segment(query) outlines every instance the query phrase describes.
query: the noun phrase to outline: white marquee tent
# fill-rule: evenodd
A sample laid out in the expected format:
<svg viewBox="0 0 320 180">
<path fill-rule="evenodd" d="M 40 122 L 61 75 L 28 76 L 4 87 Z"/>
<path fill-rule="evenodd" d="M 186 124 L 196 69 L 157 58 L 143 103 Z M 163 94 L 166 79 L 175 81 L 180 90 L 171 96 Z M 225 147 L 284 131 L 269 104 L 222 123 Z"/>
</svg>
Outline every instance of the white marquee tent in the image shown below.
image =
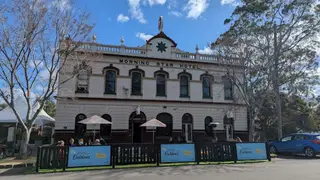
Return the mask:
<svg viewBox="0 0 320 180">
<path fill-rule="evenodd" d="M 18 123 L 18 121 L 14 113 L 10 107 L 7 107 L 1 111 L 0 112 L 0 123 Z M 19 96 L 15 101 L 15 108 L 17 112 L 24 121 L 26 121 L 25 120 L 27 113 L 27 103 L 25 99 L 23 97 Z M 38 115 L 35 123 L 37 125 L 43 125 L 49 123 L 54 123 L 55 121 L 55 119 L 51 117 L 42 109 Z M 33 115 L 40 107 L 39 103 L 36 103 L 32 108 L 31 118 Z"/>
</svg>

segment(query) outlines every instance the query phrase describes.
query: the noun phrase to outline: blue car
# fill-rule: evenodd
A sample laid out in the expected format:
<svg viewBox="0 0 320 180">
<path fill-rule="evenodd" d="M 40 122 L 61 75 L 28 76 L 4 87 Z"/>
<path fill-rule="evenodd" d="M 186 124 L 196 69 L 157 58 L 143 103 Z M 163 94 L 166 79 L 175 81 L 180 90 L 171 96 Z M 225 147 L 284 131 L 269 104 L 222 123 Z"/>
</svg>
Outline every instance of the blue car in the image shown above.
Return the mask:
<svg viewBox="0 0 320 180">
<path fill-rule="evenodd" d="M 318 132 L 317 134 L 313 133 L 295 133 L 284 137 L 279 141 L 270 142 L 269 145 L 271 155 L 272 154 L 288 153 L 295 154 L 303 154 L 307 157 L 314 157 L 318 154 L 320 154 L 320 135 Z"/>
</svg>

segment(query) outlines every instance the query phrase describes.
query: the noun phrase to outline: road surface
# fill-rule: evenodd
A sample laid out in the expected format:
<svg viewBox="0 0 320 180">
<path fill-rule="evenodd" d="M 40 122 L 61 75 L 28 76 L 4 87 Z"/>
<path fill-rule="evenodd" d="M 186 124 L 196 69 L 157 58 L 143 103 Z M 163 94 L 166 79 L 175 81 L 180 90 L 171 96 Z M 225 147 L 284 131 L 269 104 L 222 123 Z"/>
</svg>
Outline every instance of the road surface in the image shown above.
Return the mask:
<svg viewBox="0 0 320 180">
<path fill-rule="evenodd" d="M 280 159 L 269 163 L 242 164 L 230 165 L 214 165 L 175 167 L 142 168 L 140 169 L 128 169 L 122 170 L 118 169 L 114 170 L 92 171 L 81 172 L 63 173 L 49 174 L 27 175 L 14 176 L 0 177 L 0 180 L 85 180 L 89 179 L 96 180 L 214 180 L 271 180 L 269 179 L 278 180 L 320 180 L 320 159 L 311 160 L 307 159 Z"/>
</svg>

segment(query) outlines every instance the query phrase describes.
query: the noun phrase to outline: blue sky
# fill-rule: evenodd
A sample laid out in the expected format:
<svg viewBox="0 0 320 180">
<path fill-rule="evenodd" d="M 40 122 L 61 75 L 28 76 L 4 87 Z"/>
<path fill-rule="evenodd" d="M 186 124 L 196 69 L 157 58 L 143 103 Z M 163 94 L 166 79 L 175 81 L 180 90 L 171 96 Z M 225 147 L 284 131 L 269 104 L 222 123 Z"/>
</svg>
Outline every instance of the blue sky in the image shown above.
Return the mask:
<svg viewBox="0 0 320 180">
<path fill-rule="evenodd" d="M 229 18 L 235 7 L 235 0 L 76 0 L 74 6 L 90 13 L 92 22 L 96 25 L 92 33 L 96 33 L 98 43 L 120 45 L 121 36 L 124 36 L 126 46 L 143 46 L 146 39 L 158 33 L 157 25 L 159 16 L 163 16 L 164 22 L 164 32 L 177 43 L 179 49 L 191 52 L 195 51 L 196 43 L 202 51 L 208 44 L 213 41 L 222 33 L 228 29 L 223 23 L 226 18 Z"/>
</svg>

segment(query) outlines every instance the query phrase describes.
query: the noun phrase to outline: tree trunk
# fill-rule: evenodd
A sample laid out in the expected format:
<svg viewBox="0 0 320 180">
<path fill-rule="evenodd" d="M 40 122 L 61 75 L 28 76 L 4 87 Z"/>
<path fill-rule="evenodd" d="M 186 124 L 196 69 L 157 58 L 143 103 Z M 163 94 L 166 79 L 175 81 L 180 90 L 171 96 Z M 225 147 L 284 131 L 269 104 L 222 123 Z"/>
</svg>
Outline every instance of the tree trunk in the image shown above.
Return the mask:
<svg viewBox="0 0 320 180">
<path fill-rule="evenodd" d="M 251 107 L 248 107 L 248 111 L 249 125 L 249 129 L 250 127 L 249 132 L 249 141 L 254 141 L 254 136 L 255 132 L 254 125 L 254 120 L 253 111 Z"/>
<path fill-rule="evenodd" d="M 277 40 L 277 28 L 275 23 L 274 25 L 274 65 L 274 70 L 272 74 L 273 82 L 273 89 L 275 93 L 276 101 L 277 122 L 278 139 L 279 141 L 282 137 L 282 118 L 281 113 L 282 115 L 281 107 L 280 88 L 279 83 L 280 85 L 279 74 L 279 44 Z"/>
<path fill-rule="evenodd" d="M 25 134 L 21 137 L 23 137 L 20 145 L 20 152 L 19 157 L 22 159 L 26 159 L 28 156 L 28 147 L 27 149 L 29 142 L 31 133 L 31 129 L 28 129 L 24 131 L 23 134 Z"/>
</svg>

